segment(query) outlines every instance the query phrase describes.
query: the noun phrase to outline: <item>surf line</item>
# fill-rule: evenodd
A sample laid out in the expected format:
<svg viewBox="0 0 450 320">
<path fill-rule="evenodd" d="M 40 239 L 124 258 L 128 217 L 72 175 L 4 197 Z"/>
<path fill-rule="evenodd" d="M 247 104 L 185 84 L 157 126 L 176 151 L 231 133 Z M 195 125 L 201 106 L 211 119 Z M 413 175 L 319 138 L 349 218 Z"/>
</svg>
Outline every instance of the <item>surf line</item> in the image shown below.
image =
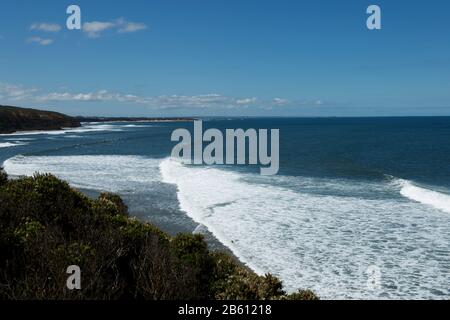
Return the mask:
<svg viewBox="0 0 450 320">
<path fill-rule="evenodd" d="M 203 132 L 203 124 L 201 119 L 194 122 L 194 131 L 193 139 L 190 131 L 184 128 L 180 128 L 173 131 L 171 137 L 171 142 L 180 142 L 173 147 L 171 156 L 186 164 L 203 165 L 246 165 L 260 165 L 260 171 L 261 175 L 276 175 L 279 170 L 279 129 L 270 129 L 270 155 L 268 142 L 269 136 L 269 129 L 261 129 L 257 130 L 252 128 L 246 130 L 240 129 L 225 129 L 225 142 L 224 136 L 221 130 L 215 128 L 211 128 Z M 204 149 L 204 142 L 208 143 Z M 225 146 L 225 156 L 224 153 L 224 144 Z"/>
</svg>

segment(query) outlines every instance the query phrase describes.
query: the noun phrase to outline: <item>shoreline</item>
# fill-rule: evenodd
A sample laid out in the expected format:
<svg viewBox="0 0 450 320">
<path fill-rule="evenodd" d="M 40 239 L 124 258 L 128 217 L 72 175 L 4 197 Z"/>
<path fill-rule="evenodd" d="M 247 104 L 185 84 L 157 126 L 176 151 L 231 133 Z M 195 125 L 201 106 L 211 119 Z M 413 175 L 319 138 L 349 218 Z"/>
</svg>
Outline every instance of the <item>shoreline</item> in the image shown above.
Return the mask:
<svg viewBox="0 0 450 320">
<path fill-rule="evenodd" d="M 197 225 L 196 229 L 189 231 L 188 229 L 183 233 L 199 234 L 203 236 L 209 250 L 213 252 L 222 252 L 228 254 L 232 258 L 234 262 L 238 264 L 242 267 L 257 273 L 257 271 L 253 269 L 243 261 L 225 244 L 220 241 L 207 227 L 200 223 L 196 222 L 184 211 L 180 209 L 180 212 L 187 218 Z M 150 214 L 146 219 L 130 210 L 130 216 L 135 218 L 142 222 L 145 222 L 153 224 L 159 228 L 164 232 L 172 236 L 176 236 L 179 233 L 174 226 L 169 223 L 160 223 L 153 221 Z M 101 190 L 87 189 L 77 187 L 70 183 L 69 183 L 71 187 L 79 191 L 94 201 L 102 192 Z M 24 175 L 14 175 L 8 174 L 8 176 L 11 180 L 15 180 L 28 176 Z M 204 230 L 200 232 L 196 232 L 199 227 Z M 4 162 L 1 163 L 0 167 L 3 167 Z M 128 205 L 131 203 L 124 203 Z"/>
<path fill-rule="evenodd" d="M 119 195 L 111 193 L 103 193 L 94 200 L 69 184 L 53 175 L 38 175 L 24 179 L 8 178 L 8 174 L 2 170 L 0 178 L 1 199 L 10 214 L 2 216 L 2 225 L 6 227 L 5 233 L 15 235 L 4 239 L 3 245 L 10 250 L 2 260 L 3 264 L 8 263 L 19 268 L 8 268 L 5 272 L 6 285 L 2 286 L 1 295 L 8 300 L 68 300 L 179 300 L 319 300 L 318 296 L 311 290 L 300 290 L 292 294 L 285 293 L 281 280 L 271 275 L 260 276 L 244 267 L 225 251 L 219 252 L 210 250 L 204 238 L 193 234 L 183 233 L 171 236 L 152 223 L 147 223 L 130 215 L 127 207 Z M 83 286 L 78 286 L 76 291 L 65 289 L 68 282 L 65 270 L 67 265 L 83 272 Z M 21 270 L 33 270 L 32 277 Z"/>
<path fill-rule="evenodd" d="M 75 130 L 78 129 L 83 128 L 84 125 L 88 124 L 111 123 L 121 123 L 119 122 L 128 123 L 173 123 L 192 122 L 196 120 L 194 118 L 190 119 L 191 118 L 181 119 L 172 119 L 168 118 L 166 119 L 158 119 L 136 120 L 110 120 L 82 121 L 80 126 L 72 127 L 63 127 L 55 129 L 55 128 L 42 129 L 20 130 L 11 132 L 9 131 L 0 131 L 0 136 L 28 135 L 44 134 L 48 132 L 54 132 Z"/>
<path fill-rule="evenodd" d="M 150 122 L 148 123 L 155 122 L 191 122 L 196 120 L 196 118 L 190 117 L 84 117 L 78 116 L 74 118 L 83 123 L 93 123 L 116 122 Z"/>
<path fill-rule="evenodd" d="M 201 234 L 208 246 L 208 249 L 214 252 L 223 252 L 227 254 L 238 264 L 242 267 L 257 273 L 256 271 L 243 261 L 225 244 L 220 241 L 207 227 L 202 224 L 195 221 L 190 217 L 188 213 L 180 209 L 180 211 L 187 218 L 197 225 L 196 229 L 189 231 L 184 231 L 194 234 Z M 169 223 L 158 223 L 152 220 L 151 215 L 146 218 L 135 214 L 130 208 L 130 216 L 135 218 L 142 222 L 146 222 L 151 223 L 155 225 L 163 231 L 170 235 L 174 236 L 178 233 L 180 233 L 175 230 L 174 226 Z M 102 191 L 98 190 L 78 188 L 71 185 L 74 188 L 78 190 L 87 196 L 92 199 L 96 199 Z M 196 232 L 199 227 L 203 227 L 201 232 Z M 17 179 L 21 177 L 15 176 L 9 176 Z"/>
</svg>

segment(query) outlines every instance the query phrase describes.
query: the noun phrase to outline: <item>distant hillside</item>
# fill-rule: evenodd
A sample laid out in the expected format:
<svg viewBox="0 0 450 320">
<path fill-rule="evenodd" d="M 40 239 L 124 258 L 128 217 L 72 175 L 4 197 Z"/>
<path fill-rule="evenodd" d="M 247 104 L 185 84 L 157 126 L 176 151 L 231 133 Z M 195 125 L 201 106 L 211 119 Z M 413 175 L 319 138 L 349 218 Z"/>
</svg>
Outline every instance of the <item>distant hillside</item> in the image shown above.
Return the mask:
<svg viewBox="0 0 450 320">
<path fill-rule="evenodd" d="M 12 133 L 18 131 L 49 130 L 58 130 L 67 127 L 77 127 L 81 126 L 79 120 L 60 113 L 33 109 L 7 106 L 0 106 L 0 133 Z"/>
<path fill-rule="evenodd" d="M 187 122 L 191 122 L 197 119 L 190 117 L 85 117 L 79 116 L 75 118 L 81 122 Z"/>
</svg>

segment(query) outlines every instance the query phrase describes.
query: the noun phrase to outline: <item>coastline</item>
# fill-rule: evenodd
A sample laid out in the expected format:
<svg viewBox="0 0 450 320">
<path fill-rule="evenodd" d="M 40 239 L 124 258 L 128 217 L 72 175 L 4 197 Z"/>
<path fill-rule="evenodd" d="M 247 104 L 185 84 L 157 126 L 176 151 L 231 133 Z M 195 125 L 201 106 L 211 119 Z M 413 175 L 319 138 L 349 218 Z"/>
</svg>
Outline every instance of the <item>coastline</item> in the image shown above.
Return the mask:
<svg viewBox="0 0 450 320">
<path fill-rule="evenodd" d="M 185 217 L 191 220 L 193 224 L 197 224 L 197 228 L 196 228 L 189 233 L 196 234 L 201 234 L 208 246 L 211 251 L 223 252 L 227 254 L 232 258 L 234 262 L 238 264 L 242 267 L 253 272 L 257 273 L 257 271 L 253 269 L 236 255 L 233 250 L 223 243 L 210 231 L 205 226 L 194 221 L 185 211 L 181 210 Z M 174 224 L 168 223 L 158 223 L 152 220 L 151 215 L 146 218 L 140 216 L 130 211 L 130 216 L 137 218 L 140 222 L 147 222 L 155 225 L 163 231 L 172 236 L 176 236 L 179 232 Z M 100 195 L 102 191 L 89 189 L 78 188 L 71 186 L 78 190 L 87 196 L 92 199 L 96 199 Z M 11 176 L 11 178 L 17 179 L 21 176 Z M 201 232 L 196 230 L 201 229 Z M 131 204 L 124 202 L 128 205 Z"/>
<path fill-rule="evenodd" d="M 210 231 L 203 225 L 196 222 L 184 210 L 179 210 L 194 224 L 198 226 L 193 230 L 188 229 L 188 225 L 186 230 L 181 233 L 201 234 L 208 246 L 208 249 L 214 252 L 223 252 L 230 256 L 235 263 L 248 270 L 257 273 L 259 273 L 239 258 L 230 247 L 223 243 Z M 150 223 L 156 226 L 166 233 L 172 236 L 177 236 L 180 232 L 174 223 L 162 222 L 154 222 L 150 214 L 147 218 L 130 211 L 130 217 L 133 217 L 144 223 Z M 97 199 L 103 191 L 101 190 L 97 190 L 81 188 L 76 187 L 69 183 L 71 187 L 77 190 L 92 200 Z M 8 175 L 11 180 L 16 180 L 25 177 L 27 175 Z M 3 167 L 4 162 L 1 163 L 0 167 Z M 125 205 L 131 205 L 125 201 Z"/>
<path fill-rule="evenodd" d="M 192 122 L 196 119 L 156 119 L 152 120 L 148 119 L 149 120 L 118 120 L 96 121 L 84 121 L 80 123 L 80 126 L 68 127 L 53 128 L 33 129 L 28 130 L 6 131 L 0 131 L 0 136 L 28 135 L 41 134 L 48 132 L 68 131 L 83 128 L 83 126 L 87 124 L 112 123 L 128 122 L 133 123 L 169 123 L 188 122 Z"/>
<path fill-rule="evenodd" d="M 0 170 L 0 204 L 10 213 L 1 215 L 1 223 L 5 228 L 5 233 L 15 235 L 2 240 L 9 250 L 1 256 L 2 263 L 11 263 L 15 268 L 6 268 L 0 298 L 8 300 L 93 300 L 239 300 L 319 300 L 318 296 L 310 290 L 299 290 L 292 294 L 285 293 L 281 280 L 271 275 L 260 276 L 236 262 L 235 258 L 224 252 L 211 251 L 202 236 L 183 233 L 172 236 L 151 223 L 140 221 L 129 214 L 128 208 L 121 197 L 113 193 L 103 192 L 95 200 L 53 175 L 36 175 L 27 178 L 9 179 L 7 173 Z M 66 290 L 67 278 L 61 271 L 73 267 L 83 272 L 83 286 L 79 285 L 76 291 Z M 34 276 L 30 277 L 20 270 L 32 270 Z"/>
<path fill-rule="evenodd" d="M 0 105 L 0 133 L 5 134 L 13 134 L 19 131 L 62 130 L 60 129 L 66 127 L 75 128 L 82 126 L 76 118 L 57 112 L 11 106 Z"/>
<path fill-rule="evenodd" d="M 405 296 L 440 299 L 447 293 L 435 276 L 444 277 L 447 271 L 435 266 L 443 260 L 441 252 L 447 248 L 423 244 L 434 256 L 418 267 L 425 280 L 429 279 L 426 287 L 415 287 L 409 275 L 404 275 L 399 267 L 384 276 L 393 284 L 401 273 L 407 286 L 401 292 L 384 285 L 382 294 L 365 291 L 364 268 L 377 262 L 370 259 L 375 253 L 389 263 L 405 261 L 405 247 L 416 246 L 415 240 L 403 238 L 405 242 L 392 240 L 392 234 L 402 237 L 411 234 L 426 236 L 429 230 L 438 236 L 442 243 L 448 239 L 445 233 L 448 223 L 444 210 L 438 210 L 438 203 L 450 203 L 439 192 L 449 193 L 444 183 L 438 184 L 438 176 L 430 176 L 437 186 L 414 176 L 414 172 L 403 173 L 391 168 L 375 175 L 369 166 L 362 177 L 359 168 L 355 176 L 344 174 L 325 178 L 317 174 L 310 177 L 306 171 L 290 171 L 285 175 L 268 179 L 255 174 L 250 170 L 216 167 L 180 166 L 168 161 L 161 167 L 161 160 L 166 160 L 171 147 L 167 140 L 175 125 L 136 125 L 100 123 L 96 126 L 87 124 L 76 134 L 46 135 L 30 136 L 29 145 L 6 148 L 1 151 L 0 161 L 15 158 L 4 163 L 9 173 L 30 176 L 36 171 L 53 172 L 79 190 L 85 188 L 118 193 L 129 206 L 129 212 L 140 221 L 148 221 L 169 233 L 204 234 L 210 248 L 228 252 L 237 261 L 253 270 L 257 267 L 271 272 L 284 280 L 285 287 L 290 293 L 299 286 L 312 288 L 324 298 L 346 297 L 351 299 Z M 294 139 L 311 131 L 301 124 L 316 122 L 302 120 L 274 122 L 282 127 L 298 124 L 295 134 L 285 139 Z M 389 156 L 399 156 L 394 144 L 388 146 Z M 369 223 L 375 229 L 366 236 L 360 237 Z M 343 273 L 346 261 L 352 261 L 351 273 Z M 417 251 L 408 254 L 408 261 L 420 259 Z M 434 121 L 424 120 L 424 128 L 435 128 Z M 247 123 L 240 120 L 230 124 L 236 128 Z M 348 130 L 354 130 L 354 124 L 347 124 L 346 120 L 335 123 L 348 125 Z M 342 278 L 350 284 L 344 288 L 338 286 Z M 297 161 L 302 157 L 297 152 L 289 159 Z M 330 268 L 324 269 L 317 259 L 322 259 Z M 261 122 L 253 120 L 248 123 L 257 128 Z M 360 146 L 368 155 L 372 155 L 368 147 Z M 324 129 L 321 121 L 312 128 Z M 377 247 L 371 247 L 373 239 L 378 239 Z M 384 250 L 386 245 L 392 245 L 394 251 Z M 316 164 L 316 168 L 326 168 L 325 164 Z M 319 134 L 314 141 L 324 141 Z M 220 128 L 230 125 L 218 122 Z M 2 142 L 13 140 L 3 136 Z M 424 167 L 418 162 L 417 167 L 419 171 Z M 378 266 L 383 269 L 387 266 L 382 262 Z M 403 133 L 410 135 L 409 126 Z M 332 146 L 325 145 L 327 150 L 334 150 Z M 337 232 L 327 232 L 329 226 Z M 411 119 L 411 131 L 415 124 Z M 355 248 L 359 254 L 352 255 Z M 363 207 L 365 215 L 359 213 Z M 436 135 L 441 133 L 437 126 Z"/>
<path fill-rule="evenodd" d="M 4 135 L 13 134 L 24 134 L 28 132 L 54 131 L 63 130 L 66 128 L 81 128 L 83 123 L 97 123 L 136 122 L 140 123 L 149 122 L 161 123 L 172 122 L 191 122 L 197 119 L 190 117 L 119 117 L 77 116 L 71 116 L 57 112 L 11 106 L 0 105 L 0 134 Z"/>
<path fill-rule="evenodd" d="M 158 122 L 191 122 L 197 119 L 190 117 L 83 117 L 79 116 L 74 118 L 83 123 L 103 123 L 130 122 L 147 123 Z"/>
</svg>

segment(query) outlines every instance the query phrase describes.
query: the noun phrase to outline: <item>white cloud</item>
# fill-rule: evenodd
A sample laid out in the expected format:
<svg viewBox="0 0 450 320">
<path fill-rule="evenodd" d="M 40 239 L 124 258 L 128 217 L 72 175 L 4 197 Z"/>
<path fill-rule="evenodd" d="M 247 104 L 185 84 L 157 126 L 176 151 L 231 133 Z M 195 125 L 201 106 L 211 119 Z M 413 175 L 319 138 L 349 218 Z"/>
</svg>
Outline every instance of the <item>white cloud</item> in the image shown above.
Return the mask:
<svg viewBox="0 0 450 320">
<path fill-rule="evenodd" d="M 3 83 L 0 82 L 0 93 L 3 99 L 5 99 L 11 101 L 17 101 L 21 100 L 32 99 L 38 90 L 35 88 L 26 88 L 20 85 L 14 85 Z"/>
<path fill-rule="evenodd" d="M 201 95 L 194 95 L 190 96 L 182 95 L 174 95 L 168 96 L 164 95 L 146 98 L 145 101 L 148 105 L 157 107 L 162 108 L 178 108 L 185 107 L 204 108 L 208 108 L 220 106 L 228 106 L 234 104 L 234 99 L 224 96 L 217 94 L 205 94 Z"/>
<path fill-rule="evenodd" d="M 102 32 L 113 29 L 117 30 L 118 33 L 131 33 L 140 31 L 149 28 L 143 23 L 131 22 L 127 21 L 123 18 L 120 18 L 114 21 L 106 22 L 95 21 L 93 22 L 87 22 L 83 24 L 83 31 L 91 38 L 97 38 L 101 36 Z"/>
<path fill-rule="evenodd" d="M 274 98 L 273 100 L 273 104 L 277 106 L 283 106 L 289 104 L 290 102 L 289 100 L 281 98 Z"/>
<path fill-rule="evenodd" d="M 87 33 L 87 35 L 91 38 L 98 38 L 103 31 L 114 28 L 115 26 L 116 25 L 110 22 L 103 22 L 95 21 L 93 22 L 87 22 L 83 24 L 83 31 Z"/>
<path fill-rule="evenodd" d="M 36 43 L 40 45 L 45 46 L 49 45 L 53 43 L 53 41 L 54 40 L 45 38 L 37 37 L 30 37 L 32 38 L 28 38 L 27 41 L 29 43 Z"/>
<path fill-rule="evenodd" d="M 57 24 L 47 23 L 35 23 L 30 26 L 30 30 L 42 31 L 47 32 L 58 32 L 61 30 L 61 26 Z"/>
<path fill-rule="evenodd" d="M 205 107 L 222 106 L 237 105 L 235 99 L 216 94 L 192 95 L 193 96 L 181 95 L 140 96 L 130 94 L 114 93 L 104 90 L 94 92 L 76 93 L 63 92 L 57 93 L 50 93 L 37 96 L 36 99 L 42 102 L 49 101 L 68 101 L 91 102 L 102 102 L 109 101 L 125 103 L 131 103 L 142 104 L 153 107 L 164 108 L 194 107 L 199 108 Z"/>
<path fill-rule="evenodd" d="M 248 98 L 240 99 L 236 100 L 236 104 L 241 105 L 248 105 L 253 104 L 257 102 L 257 98 L 255 97 L 251 97 L 253 98 Z"/>
<path fill-rule="evenodd" d="M 118 31 L 121 33 L 130 33 L 139 31 L 147 29 L 147 27 L 145 24 L 141 23 L 137 23 L 129 22 L 131 23 L 127 23 L 122 27 L 120 27 Z"/>
<path fill-rule="evenodd" d="M 67 101 L 90 102 L 114 102 L 139 104 L 161 109 L 188 108 L 217 108 L 221 107 L 232 108 L 237 108 L 246 105 L 254 104 L 257 100 L 256 98 L 248 98 L 238 99 L 217 94 L 187 95 L 170 95 L 148 96 L 141 96 L 130 94 L 115 93 L 104 90 L 94 92 L 76 93 L 65 92 L 51 93 L 36 96 L 36 100 L 41 102 L 52 101 Z"/>
<path fill-rule="evenodd" d="M 275 98 L 271 100 L 260 100 L 256 97 L 244 98 L 238 98 L 215 93 L 194 95 L 171 95 L 145 96 L 126 93 L 111 92 L 106 90 L 101 90 L 89 92 L 71 92 L 66 89 L 59 92 L 42 92 L 38 89 L 0 83 L 0 94 L 6 100 L 16 101 L 20 100 L 35 101 L 40 103 L 59 102 L 103 102 L 124 103 L 141 105 L 156 109 L 179 109 L 183 108 L 200 109 L 218 109 L 263 108 L 270 108 L 288 104 L 294 106 L 305 106 L 307 102 L 291 102 L 285 99 L 279 98 Z M 310 105 L 315 103 L 307 103 Z"/>
<path fill-rule="evenodd" d="M 129 22 L 124 19 L 124 18 L 120 18 L 116 20 L 116 23 L 118 30 L 119 33 L 130 33 L 137 32 L 142 30 L 146 30 L 148 27 L 143 23 Z"/>
</svg>

